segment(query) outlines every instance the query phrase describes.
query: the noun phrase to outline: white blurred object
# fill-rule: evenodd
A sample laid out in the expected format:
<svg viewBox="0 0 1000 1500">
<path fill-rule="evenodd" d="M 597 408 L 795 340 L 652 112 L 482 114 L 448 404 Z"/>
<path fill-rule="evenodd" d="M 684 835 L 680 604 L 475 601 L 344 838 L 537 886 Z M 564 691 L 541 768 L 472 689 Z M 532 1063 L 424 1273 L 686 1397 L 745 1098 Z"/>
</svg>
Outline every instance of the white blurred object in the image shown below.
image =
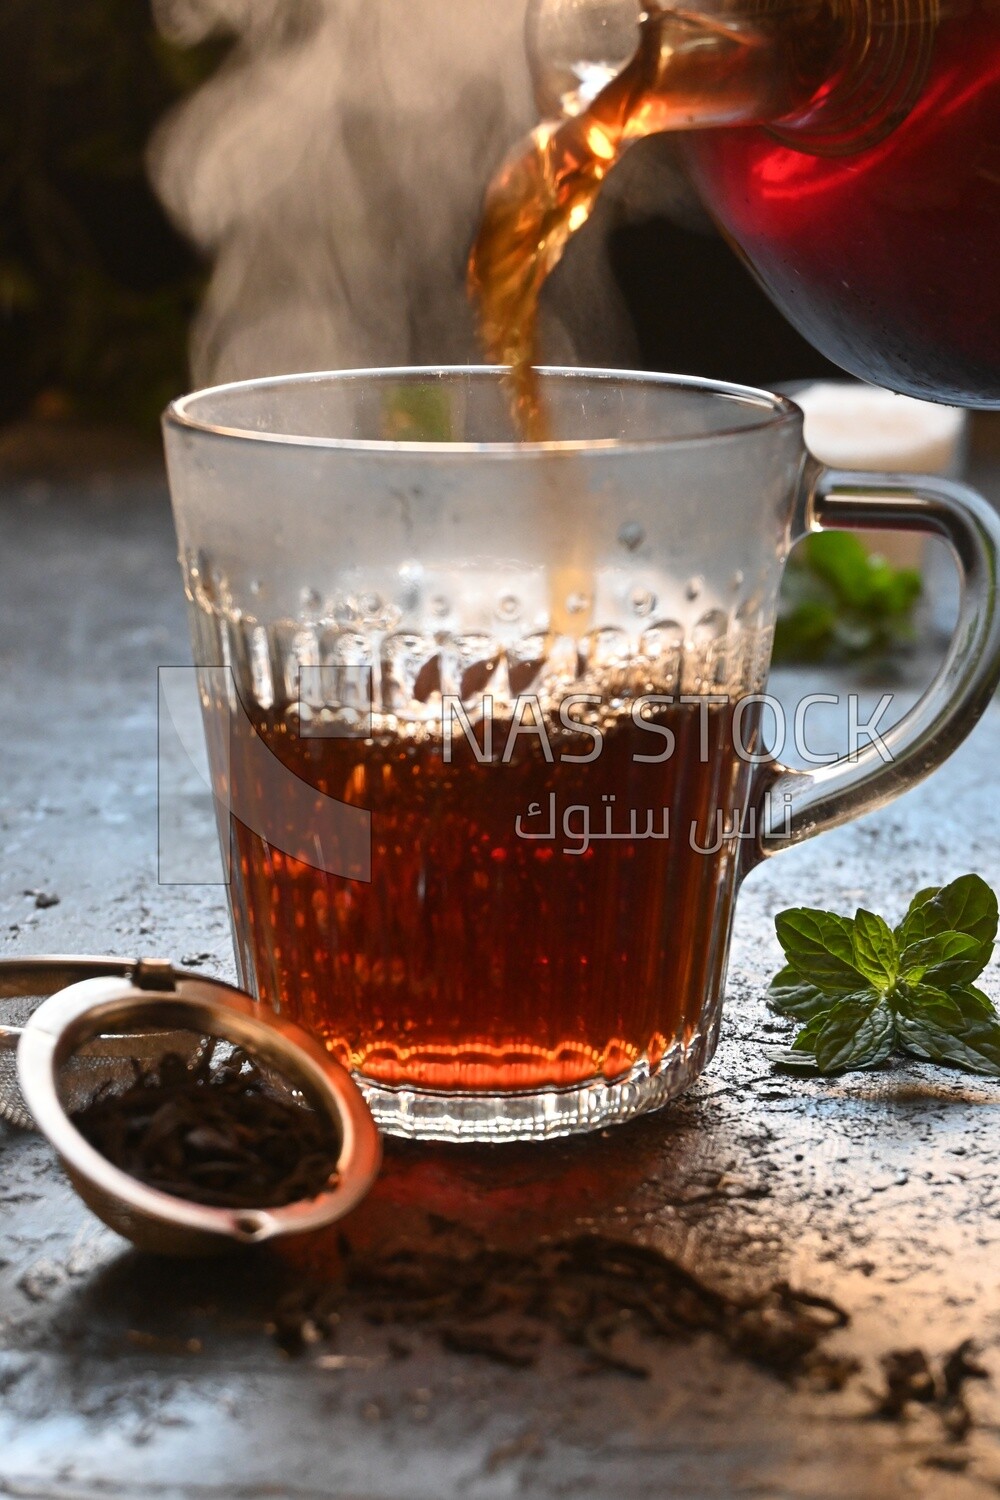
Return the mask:
<svg viewBox="0 0 1000 1500">
<path fill-rule="evenodd" d="M 795 391 L 794 399 L 804 412 L 804 435 L 807 446 L 821 462 L 837 468 L 959 476 L 964 462 L 967 413 L 960 409 L 931 403 L 858 382 L 817 382 Z M 870 532 L 860 534 L 870 551 L 883 557 L 895 567 L 914 567 L 924 575 L 925 596 L 934 628 L 949 629 L 957 601 L 957 585 L 953 568 L 942 547 L 915 534 Z"/>
<path fill-rule="evenodd" d="M 935 404 L 857 382 L 815 382 L 797 392 L 794 398 L 805 414 L 805 443 L 820 461 L 833 467 L 915 473 L 954 474 L 960 465 L 966 413 L 959 409 Z"/>
</svg>

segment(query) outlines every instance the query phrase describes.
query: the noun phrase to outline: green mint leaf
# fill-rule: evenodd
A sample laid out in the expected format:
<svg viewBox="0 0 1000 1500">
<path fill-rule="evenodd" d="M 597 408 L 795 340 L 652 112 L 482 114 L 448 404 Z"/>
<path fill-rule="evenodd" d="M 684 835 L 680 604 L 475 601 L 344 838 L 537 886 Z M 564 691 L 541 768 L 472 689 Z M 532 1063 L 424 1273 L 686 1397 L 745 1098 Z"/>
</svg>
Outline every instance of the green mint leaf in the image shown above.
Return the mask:
<svg viewBox="0 0 1000 1500">
<path fill-rule="evenodd" d="M 892 986 L 898 974 L 898 960 L 895 937 L 883 918 L 860 907 L 856 913 L 853 926 L 853 965 L 876 989 L 884 992 Z"/>
<path fill-rule="evenodd" d="M 815 1059 L 814 1048 L 815 1040 L 833 1012 L 828 1008 L 813 1015 L 796 1035 L 790 1047 L 766 1049 L 772 1062 L 784 1068 L 806 1073 L 818 1073 L 819 1069 Z"/>
<path fill-rule="evenodd" d="M 839 602 L 861 609 L 872 604 L 875 568 L 865 545 L 854 533 L 829 531 L 811 536 L 806 544 L 808 562 L 813 572 L 833 590 Z"/>
<path fill-rule="evenodd" d="M 927 984 L 907 985 L 901 988 L 898 1004 L 898 1012 L 905 1017 L 929 1019 L 936 1024 L 954 1023 L 961 1028 L 974 1027 L 981 1023 L 1000 1024 L 1000 1019 L 992 1003 L 984 993 L 973 986 L 957 986 L 949 992 Z"/>
<path fill-rule="evenodd" d="M 821 990 L 801 979 L 789 965 L 775 975 L 768 990 L 766 998 L 771 1009 L 778 1014 L 795 1017 L 802 1020 L 807 1020 L 819 1011 L 828 1010 L 832 999 Z"/>
<path fill-rule="evenodd" d="M 880 916 L 861 908 L 852 919 L 815 908 L 792 908 L 777 915 L 776 928 L 787 962 L 775 976 L 767 994 L 772 1010 L 804 1022 L 789 1049 L 767 1048 L 771 1060 L 784 1068 L 828 1074 L 875 1066 L 898 1049 L 915 1056 L 957 1066 L 981 1075 L 1000 1078 L 1000 1015 L 990 998 L 972 983 L 990 959 L 998 926 L 997 897 L 980 877 L 971 873 L 942 888 L 925 887 L 913 899 L 902 922 L 892 931 Z"/>
<path fill-rule="evenodd" d="M 905 1008 L 897 1011 L 896 1028 L 900 1043 L 911 1054 L 926 1059 L 956 1066 L 979 1075 L 1000 1077 L 1000 1022 L 995 1015 L 985 1016 L 982 1009 L 983 996 L 977 991 L 966 992 L 960 989 L 948 994 L 928 986 L 920 986 L 907 991 Z"/>
<path fill-rule="evenodd" d="M 837 619 L 836 608 L 833 604 L 816 600 L 807 600 L 788 609 L 777 621 L 774 639 L 774 653 L 778 662 L 804 662 L 821 661 L 828 653 L 834 640 Z"/>
<path fill-rule="evenodd" d="M 815 1013 L 797 1034 L 791 1045 L 791 1052 L 798 1054 L 808 1054 L 814 1058 L 815 1041 L 834 1012 L 829 1005 L 827 1009 Z"/>
<path fill-rule="evenodd" d="M 832 1073 L 873 1066 L 885 1060 L 891 1052 L 895 1041 L 895 1027 L 893 1014 L 880 996 L 869 990 L 840 1000 L 824 1019 L 824 1023 L 815 1034 L 811 1050 L 822 1073 Z"/>
<path fill-rule="evenodd" d="M 792 555 L 783 579 L 774 647 L 776 661 L 833 661 L 882 654 L 913 638 L 912 608 L 921 591 L 921 575 L 910 569 L 896 570 L 877 554 L 870 555 L 856 534 L 829 531 L 810 536 Z"/>
<path fill-rule="evenodd" d="M 871 990 L 863 990 L 851 995 L 837 998 L 829 1008 L 813 1015 L 795 1038 L 789 1051 L 772 1059 L 787 1067 L 814 1070 L 827 1074 L 873 1066 L 885 1060 L 891 1053 L 895 1039 L 894 1016 L 880 995 Z"/>
<path fill-rule="evenodd" d="M 948 990 L 957 985 L 968 984 L 978 976 L 988 961 L 992 950 L 992 944 L 982 942 L 964 932 L 948 931 L 921 939 L 908 945 L 904 951 L 900 963 L 901 973 L 910 984 L 923 982 L 935 988 Z"/>
<path fill-rule="evenodd" d="M 776 932 L 788 964 L 802 980 L 831 995 L 852 993 L 862 987 L 865 978 L 854 965 L 853 924 L 850 919 L 823 910 L 807 908 L 791 908 L 778 914 L 775 920 Z"/>
<path fill-rule="evenodd" d="M 952 990 L 952 996 L 961 1007 L 964 1013 L 972 1017 L 978 1016 L 988 1020 L 1000 1020 L 995 1007 L 993 1003 L 985 993 L 973 985 L 967 984 Z"/>
<path fill-rule="evenodd" d="M 944 887 L 936 886 L 929 886 L 918 891 L 911 900 L 907 912 L 907 916 L 936 897 Z M 897 928 L 897 935 L 901 929 Z"/>
<path fill-rule="evenodd" d="M 902 922 L 895 931 L 901 953 L 918 941 L 947 932 L 964 933 L 991 947 L 996 937 L 998 922 L 998 907 L 996 895 L 980 876 L 968 874 L 939 889 L 927 888 L 915 895 Z"/>
</svg>

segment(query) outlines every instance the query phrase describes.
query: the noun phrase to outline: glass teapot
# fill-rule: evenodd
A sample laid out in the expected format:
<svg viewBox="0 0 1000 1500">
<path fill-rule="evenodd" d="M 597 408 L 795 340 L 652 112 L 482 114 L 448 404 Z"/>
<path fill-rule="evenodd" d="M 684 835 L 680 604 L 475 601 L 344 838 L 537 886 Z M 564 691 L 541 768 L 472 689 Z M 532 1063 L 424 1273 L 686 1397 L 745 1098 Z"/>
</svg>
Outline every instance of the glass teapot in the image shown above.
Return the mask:
<svg viewBox="0 0 1000 1500">
<path fill-rule="evenodd" d="M 839 365 L 863 379 L 926 398 L 974 407 L 1000 407 L 1000 0 L 696 0 L 691 9 L 673 1 L 641 11 L 636 0 L 532 0 L 527 43 L 542 118 L 614 116 L 623 142 L 663 130 L 676 131 L 685 170 L 720 229 L 742 253 L 775 303 L 810 341 Z"/>
</svg>

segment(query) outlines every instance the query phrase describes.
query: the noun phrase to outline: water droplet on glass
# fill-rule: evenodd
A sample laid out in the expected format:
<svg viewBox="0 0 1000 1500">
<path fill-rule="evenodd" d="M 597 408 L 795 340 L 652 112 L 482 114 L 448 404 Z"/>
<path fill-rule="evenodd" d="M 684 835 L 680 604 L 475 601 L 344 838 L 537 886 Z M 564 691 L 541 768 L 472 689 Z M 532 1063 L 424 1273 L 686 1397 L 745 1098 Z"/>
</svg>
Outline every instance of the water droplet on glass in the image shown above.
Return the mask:
<svg viewBox="0 0 1000 1500">
<path fill-rule="evenodd" d="M 743 569 L 735 569 L 730 580 L 730 586 L 733 591 L 738 590 L 742 585 L 745 579 L 745 575 Z"/>
<path fill-rule="evenodd" d="M 373 617 L 378 615 L 382 609 L 383 603 L 381 596 L 375 592 L 369 592 L 358 595 L 357 606 L 362 617 Z"/>
<path fill-rule="evenodd" d="M 645 539 L 645 533 L 643 527 L 636 522 L 627 522 L 620 527 L 617 538 L 620 544 L 630 551 L 634 551 L 638 549 Z"/>
<path fill-rule="evenodd" d="M 590 606 L 590 600 L 588 596 L 578 592 L 571 592 L 566 599 L 566 607 L 569 613 L 574 614 L 580 614 L 585 612 Z"/>
<path fill-rule="evenodd" d="M 259 578 L 253 578 L 250 582 L 249 588 L 252 596 L 260 596 L 264 589 L 264 582 Z"/>
<path fill-rule="evenodd" d="M 642 586 L 637 586 L 632 589 L 630 596 L 631 607 L 636 615 L 647 616 L 652 612 L 656 604 L 656 596 L 648 589 Z"/>
<path fill-rule="evenodd" d="M 687 582 L 685 586 L 685 595 L 687 599 L 692 601 L 697 599 L 701 595 L 704 585 L 704 579 L 699 575 L 693 575 Z"/>
<path fill-rule="evenodd" d="M 500 620 L 513 621 L 517 619 L 521 612 L 521 603 L 517 596 L 508 593 L 500 598 L 496 607 L 496 615 Z"/>
<path fill-rule="evenodd" d="M 307 618 L 319 616 L 322 608 L 322 600 L 318 591 L 310 587 L 304 587 L 300 592 L 300 606 L 302 614 Z"/>
<path fill-rule="evenodd" d="M 419 610 L 422 592 L 423 572 L 421 564 L 414 560 L 407 560 L 399 566 L 400 589 L 397 597 L 400 608 L 405 612 L 415 612 Z"/>
<path fill-rule="evenodd" d="M 451 609 L 451 604 L 449 599 L 444 594 L 437 594 L 430 600 L 430 608 L 432 613 L 438 618 L 442 618 L 448 615 Z"/>
</svg>

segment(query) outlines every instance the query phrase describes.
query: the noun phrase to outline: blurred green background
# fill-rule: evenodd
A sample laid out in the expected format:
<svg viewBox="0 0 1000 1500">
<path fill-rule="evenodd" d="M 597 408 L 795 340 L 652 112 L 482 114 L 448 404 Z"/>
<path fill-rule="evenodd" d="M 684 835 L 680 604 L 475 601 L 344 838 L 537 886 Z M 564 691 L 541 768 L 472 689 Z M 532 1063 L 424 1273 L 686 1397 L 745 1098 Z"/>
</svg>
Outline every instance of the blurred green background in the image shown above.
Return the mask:
<svg viewBox="0 0 1000 1500">
<path fill-rule="evenodd" d="M 166 400 L 186 387 L 186 332 L 205 274 L 192 251 L 168 223 L 145 178 L 144 152 L 152 127 L 175 100 L 197 85 L 222 57 L 224 42 L 181 51 L 156 35 L 148 6 L 133 0 L 2 0 L 0 7 L 0 422 L 26 412 L 116 420 L 152 429 Z"/>
</svg>

